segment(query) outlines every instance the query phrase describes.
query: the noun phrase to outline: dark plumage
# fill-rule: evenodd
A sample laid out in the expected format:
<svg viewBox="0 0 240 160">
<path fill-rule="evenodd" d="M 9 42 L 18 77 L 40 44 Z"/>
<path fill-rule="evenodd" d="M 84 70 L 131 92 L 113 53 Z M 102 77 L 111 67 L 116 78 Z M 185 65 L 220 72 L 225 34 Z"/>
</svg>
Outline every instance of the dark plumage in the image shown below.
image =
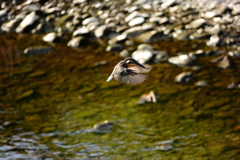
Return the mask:
<svg viewBox="0 0 240 160">
<path fill-rule="evenodd" d="M 112 80 L 112 78 L 113 78 L 120 82 L 128 84 L 137 84 L 141 83 L 145 80 L 147 76 L 143 74 L 139 74 L 142 73 L 146 73 L 152 70 L 145 67 L 139 63 L 134 59 L 130 57 L 129 57 L 124 60 L 120 61 L 114 68 L 111 74 L 107 80 L 106 82 L 108 82 Z"/>
</svg>

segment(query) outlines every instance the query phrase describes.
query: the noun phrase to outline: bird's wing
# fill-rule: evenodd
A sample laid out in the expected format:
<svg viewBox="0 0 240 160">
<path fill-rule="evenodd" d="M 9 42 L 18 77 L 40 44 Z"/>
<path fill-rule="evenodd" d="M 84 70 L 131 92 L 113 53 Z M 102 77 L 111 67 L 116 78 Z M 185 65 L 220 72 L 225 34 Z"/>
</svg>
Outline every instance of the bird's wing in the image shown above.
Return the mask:
<svg viewBox="0 0 240 160">
<path fill-rule="evenodd" d="M 147 76 L 142 74 L 137 73 L 134 71 L 130 69 L 125 69 L 127 68 L 119 70 L 118 74 L 115 74 L 114 77 L 117 81 L 127 84 L 139 84 L 145 81 L 145 80 Z"/>
<path fill-rule="evenodd" d="M 150 71 L 151 69 L 143 67 L 133 64 L 129 64 L 128 63 L 127 68 L 136 72 L 137 73 L 146 73 Z"/>
</svg>

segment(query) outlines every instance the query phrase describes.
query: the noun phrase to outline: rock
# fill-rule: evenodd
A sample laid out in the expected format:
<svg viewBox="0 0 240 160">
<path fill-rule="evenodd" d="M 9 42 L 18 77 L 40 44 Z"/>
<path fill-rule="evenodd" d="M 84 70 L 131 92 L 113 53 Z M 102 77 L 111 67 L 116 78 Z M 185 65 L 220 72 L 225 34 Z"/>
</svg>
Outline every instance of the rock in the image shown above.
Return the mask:
<svg viewBox="0 0 240 160">
<path fill-rule="evenodd" d="M 163 144 L 160 146 L 158 146 L 154 149 L 156 150 L 167 151 L 172 149 L 173 148 L 172 145 L 168 144 Z"/>
<path fill-rule="evenodd" d="M 135 41 L 142 43 L 147 43 L 159 41 L 164 40 L 170 37 L 168 36 L 163 34 L 163 32 L 159 32 L 159 31 L 154 30 L 152 31 L 147 31 L 143 33 L 138 35 L 135 39 L 134 37 Z"/>
<path fill-rule="evenodd" d="M 194 33 L 194 30 L 177 30 L 171 35 L 174 35 L 172 36 L 178 40 L 189 40 L 191 34 Z"/>
<path fill-rule="evenodd" d="M 187 66 L 189 65 L 193 65 L 193 60 L 190 56 L 189 58 L 189 55 L 185 54 L 180 54 L 180 55 L 173 57 L 168 58 L 168 61 L 173 64 L 177 65 L 181 67 Z"/>
<path fill-rule="evenodd" d="M 90 18 L 85 18 L 87 19 L 83 20 L 82 24 L 86 26 L 91 23 L 93 23 L 97 22 L 98 24 L 99 20 L 99 19 L 95 17 L 88 17 Z"/>
<path fill-rule="evenodd" d="M 196 29 L 201 27 L 206 24 L 206 20 L 202 18 L 195 20 L 190 23 L 184 27 L 188 28 L 186 29 Z"/>
<path fill-rule="evenodd" d="M 220 37 L 217 35 L 212 35 L 210 38 L 210 40 L 206 42 L 206 45 L 209 46 L 213 46 L 213 47 L 217 46 L 220 42 Z"/>
<path fill-rule="evenodd" d="M 175 77 L 175 81 L 181 83 L 185 83 L 189 81 L 193 78 L 193 76 L 192 72 L 182 72 L 182 73 L 178 75 Z"/>
<path fill-rule="evenodd" d="M 209 19 L 210 19 L 216 16 L 217 14 L 215 10 L 211 11 L 208 11 L 204 13 L 204 18 Z"/>
<path fill-rule="evenodd" d="M 135 11 L 130 14 L 125 18 L 125 22 L 127 22 L 127 23 L 134 19 L 135 18 L 140 16 L 140 13 L 137 11 Z"/>
<path fill-rule="evenodd" d="M 98 38 L 109 38 L 109 36 L 112 32 L 111 28 L 106 25 L 102 25 L 98 27 L 97 27 L 94 32 L 94 35 Z"/>
<path fill-rule="evenodd" d="M 123 43 L 127 40 L 127 36 L 123 34 L 121 34 L 113 38 L 108 41 L 108 44 L 112 45 L 113 44 L 119 44 Z"/>
<path fill-rule="evenodd" d="M 224 56 L 222 60 L 218 63 L 218 67 L 221 68 L 225 69 L 230 68 L 231 68 L 231 62 L 229 58 L 227 57 L 229 56 Z"/>
<path fill-rule="evenodd" d="M 46 34 L 43 38 L 43 41 L 52 43 L 59 42 L 61 39 L 60 35 L 59 37 L 58 34 L 55 32 L 50 33 Z"/>
<path fill-rule="evenodd" d="M 152 50 L 153 48 L 153 46 L 149 44 L 140 44 L 137 49 L 138 50 Z"/>
<path fill-rule="evenodd" d="M 163 62 L 168 60 L 169 56 L 166 51 L 158 51 L 158 52 L 154 60 L 155 63 Z"/>
<path fill-rule="evenodd" d="M 166 9 L 170 7 L 171 6 L 172 6 L 176 4 L 176 0 L 166 0 L 168 1 L 164 1 L 164 2 L 161 6 L 162 9 Z"/>
<path fill-rule="evenodd" d="M 70 47 L 76 48 L 83 47 L 90 44 L 90 40 L 87 38 L 80 36 L 76 37 L 75 37 L 70 40 L 67 45 Z"/>
<path fill-rule="evenodd" d="M 179 116 L 186 116 L 190 114 L 194 111 L 194 108 L 192 107 L 188 107 L 186 108 L 185 108 L 179 112 Z"/>
<path fill-rule="evenodd" d="M 109 52 L 118 52 L 123 50 L 124 48 L 124 46 L 120 44 L 115 44 L 107 46 L 106 51 Z"/>
<path fill-rule="evenodd" d="M 211 37 L 211 34 L 203 31 L 201 32 L 195 32 L 188 37 L 193 40 L 196 39 L 207 39 Z"/>
<path fill-rule="evenodd" d="M 204 80 L 203 80 L 196 82 L 195 85 L 198 86 L 206 86 L 207 84 L 208 83 Z"/>
<path fill-rule="evenodd" d="M 14 19 L 12 20 L 11 20 L 7 22 L 6 22 L 2 25 L 1 29 L 6 32 L 15 32 L 15 31 L 17 27 L 21 22 L 21 20 L 19 19 Z"/>
<path fill-rule="evenodd" d="M 133 19 L 127 24 L 132 27 L 135 26 L 143 24 L 145 21 L 146 20 L 142 17 L 137 17 Z"/>
<path fill-rule="evenodd" d="M 124 50 L 120 52 L 120 57 L 124 57 L 125 58 L 130 57 L 130 52 L 126 49 L 124 49 Z"/>
<path fill-rule="evenodd" d="M 155 54 L 155 52 L 151 50 L 136 50 L 136 51 L 132 53 L 132 58 L 136 59 L 139 63 L 144 64 L 148 62 L 153 59 L 153 58 Z"/>
<path fill-rule="evenodd" d="M 102 131 L 112 128 L 113 124 L 114 123 L 107 121 L 109 120 L 105 120 L 105 121 L 94 125 L 93 128 L 94 131 Z"/>
<path fill-rule="evenodd" d="M 33 47 L 29 47 L 24 50 L 24 54 L 31 55 L 35 55 L 46 54 L 53 51 L 53 48 L 51 47 L 39 46 L 35 46 Z"/>
<path fill-rule="evenodd" d="M 229 89 L 235 89 L 237 86 L 237 84 L 233 82 L 231 83 L 226 87 Z"/>
<path fill-rule="evenodd" d="M 31 32 L 29 31 L 34 28 L 31 28 L 34 26 L 35 22 L 37 22 L 39 19 L 39 17 L 35 11 L 34 11 L 30 13 L 23 19 L 23 20 L 16 29 L 16 32 L 18 33 L 22 33 Z"/>
<path fill-rule="evenodd" d="M 152 26 L 146 25 L 142 25 L 144 26 L 139 26 L 133 27 L 124 31 L 123 34 L 124 34 L 130 39 L 134 38 L 143 33 L 153 29 Z"/>
<path fill-rule="evenodd" d="M 40 23 L 35 27 L 37 28 L 35 28 L 30 32 L 33 34 L 41 34 L 50 32 L 54 32 L 54 29 L 53 29 L 51 24 L 50 23 L 45 21 L 45 22 Z"/>
<path fill-rule="evenodd" d="M 91 31 L 86 27 L 84 26 L 79 28 L 73 32 L 73 37 L 82 36 L 90 36 L 91 35 Z"/>
</svg>

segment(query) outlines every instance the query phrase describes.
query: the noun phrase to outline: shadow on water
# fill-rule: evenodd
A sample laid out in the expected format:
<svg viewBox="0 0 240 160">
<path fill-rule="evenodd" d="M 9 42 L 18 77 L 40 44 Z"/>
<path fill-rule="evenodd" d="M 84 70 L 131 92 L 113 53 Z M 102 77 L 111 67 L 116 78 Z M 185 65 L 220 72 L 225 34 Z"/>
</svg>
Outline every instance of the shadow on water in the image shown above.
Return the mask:
<svg viewBox="0 0 240 160">
<path fill-rule="evenodd" d="M 152 64 L 153 70 L 149 73 L 149 77 L 145 83 L 135 86 L 121 84 L 115 81 L 105 82 L 115 65 L 120 59 L 117 54 L 106 53 L 101 46 L 84 48 L 80 50 L 74 50 L 63 45 L 53 45 L 54 51 L 43 55 L 25 55 L 23 52 L 26 47 L 38 45 L 50 46 L 40 40 L 41 36 L 19 35 L 1 35 L 0 40 L 0 115 L 0 157 L 7 159 L 39 159 L 43 158 L 64 159 L 145 159 L 226 159 L 238 159 L 240 154 L 239 147 L 239 132 L 237 128 L 240 124 L 239 114 L 240 112 L 239 89 L 232 90 L 226 89 L 228 83 L 239 80 L 238 70 L 239 66 L 235 65 L 233 69 L 222 70 L 210 65 L 209 60 L 213 57 L 204 57 L 198 61 L 199 65 L 203 64 L 202 69 L 194 72 L 194 79 L 186 84 L 178 84 L 174 82 L 174 76 L 189 68 L 182 68 L 166 63 Z M 185 42 L 163 42 L 153 45 L 173 54 L 180 51 L 188 52 L 203 47 L 202 42 Z M 141 95 L 150 91 L 153 90 L 159 97 L 156 103 L 149 103 L 140 105 L 136 103 Z M 115 125 L 104 133 L 92 132 L 91 128 L 95 124 L 109 119 Z M 210 83 L 204 87 L 197 87 L 193 84 L 199 80 L 205 80 Z"/>
</svg>

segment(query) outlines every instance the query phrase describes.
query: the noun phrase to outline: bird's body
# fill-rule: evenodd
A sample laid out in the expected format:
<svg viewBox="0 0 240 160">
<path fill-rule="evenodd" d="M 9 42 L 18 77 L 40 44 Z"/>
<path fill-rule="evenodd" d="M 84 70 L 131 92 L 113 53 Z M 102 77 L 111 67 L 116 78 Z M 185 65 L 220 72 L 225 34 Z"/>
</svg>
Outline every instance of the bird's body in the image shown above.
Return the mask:
<svg viewBox="0 0 240 160">
<path fill-rule="evenodd" d="M 120 61 L 114 68 L 111 74 L 107 80 L 106 82 L 108 82 L 112 80 L 113 78 L 120 82 L 128 84 L 137 84 L 141 83 L 145 80 L 147 76 L 143 74 L 139 74 L 142 73 L 146 73 L 152 70 L 145 67 L 139 63 L 134 59 L 130 57 L 129 57 L 124 60 Z"/>
</svg>

